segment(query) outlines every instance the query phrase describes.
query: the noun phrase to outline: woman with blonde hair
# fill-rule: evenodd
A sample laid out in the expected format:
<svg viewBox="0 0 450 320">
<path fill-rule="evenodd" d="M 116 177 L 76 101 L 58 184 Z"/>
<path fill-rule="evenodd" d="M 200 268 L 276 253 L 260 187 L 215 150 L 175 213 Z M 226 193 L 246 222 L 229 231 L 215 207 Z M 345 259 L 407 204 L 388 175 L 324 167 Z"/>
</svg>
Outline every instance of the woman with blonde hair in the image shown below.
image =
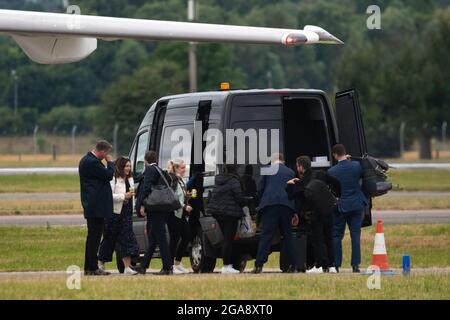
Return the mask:
<svg viewBox="0 0 450 320">
<path fill-rule="evenodd" d="M 170 236 L 170 249 L 174 263 L 173 272 L 179 274 L 184 273 L 188 273 L 187 269 L 183 267 L 181 261 L 189 243 L 191 236 L 189 222 L 189 215 L 193 209 L 188 203 L 190 195 L 187 191 L 183 178 L 186 172 L 186 163 L 182 160 L 178 159 L 176 160 L 169 160 L 167 166 L 167 170 L 174 182 L 175 192 L 181 204 L 181 208 L 175 211 L 169 215 L 167 223 Z"/>
</svg>

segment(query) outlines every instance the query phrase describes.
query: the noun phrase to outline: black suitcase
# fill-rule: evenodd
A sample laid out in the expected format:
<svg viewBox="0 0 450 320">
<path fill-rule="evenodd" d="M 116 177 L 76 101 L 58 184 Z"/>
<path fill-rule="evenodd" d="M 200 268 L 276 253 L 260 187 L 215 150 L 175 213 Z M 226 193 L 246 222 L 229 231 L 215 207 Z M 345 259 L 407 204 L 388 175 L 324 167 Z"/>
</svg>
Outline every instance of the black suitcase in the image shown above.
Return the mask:
<svg viewBox="0 0 450 320">
<path fill-rule="evenodd" d="M 297 264 L 297 269 L 301 272 L 306 272 L 307 254 L 307 233 L 303 232 L 293 232 L 292 236 L 293 240 L 294 253 L 296 258 Z M 290 262 L 285 253 L 285 243 L 282 239 L 280 254 L 280 268 L 282 272 L 287 272 L 290 266 Z"/>
</svg>

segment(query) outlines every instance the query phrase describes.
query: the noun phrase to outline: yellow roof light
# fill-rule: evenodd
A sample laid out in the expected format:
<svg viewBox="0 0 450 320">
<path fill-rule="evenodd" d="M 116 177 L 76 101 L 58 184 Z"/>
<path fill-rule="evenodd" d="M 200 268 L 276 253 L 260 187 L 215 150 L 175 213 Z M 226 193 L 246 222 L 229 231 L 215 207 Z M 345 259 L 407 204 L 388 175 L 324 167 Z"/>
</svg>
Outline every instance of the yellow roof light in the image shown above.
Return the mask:
<svg viewBox="0 0 450 320">
<path fill-rule="evenodd" d="M 221 82 L 220 85 L 220 90 L 230 90 L 231 88 L 230 83 L 228 82 Z"/>
</svg>

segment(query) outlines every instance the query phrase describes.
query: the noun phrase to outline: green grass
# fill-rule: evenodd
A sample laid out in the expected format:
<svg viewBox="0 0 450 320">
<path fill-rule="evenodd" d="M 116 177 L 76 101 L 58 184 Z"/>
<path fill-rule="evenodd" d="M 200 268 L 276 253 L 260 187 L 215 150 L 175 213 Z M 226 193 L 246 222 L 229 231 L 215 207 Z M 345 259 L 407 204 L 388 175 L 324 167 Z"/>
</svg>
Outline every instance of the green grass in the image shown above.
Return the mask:
<svg viewBox="0 0 450 320">
<path fill-rule="evenodd" d="M 0 216 L 23 215 L 56 215 L 75 214 L 79 214 L 83 212 L 82 206 L 80 200 L 50 200 L 52 201 L 44 200 L 6 200 L 0 199 Z"/>
<path fill-rule="evenodd" d="M 450 197 L 446 196 L 427 196 L 419 196 L 415 197 L 407 196 L 399 196 L 391 197 L 387 196 L 375 198 L 373 200 L 373 209 L 376 210 L 425 210 L 450 209 Z"/>
<path fill-rule="evenodd" d="M 82 227 L 0 227 L 0 271 L 10 271 L 65 270 L 70 265 L 82 266 L 84 259 L 84 249 L 86 229 Z M 427 268 L 432 267 L 450 267 L 450 224 L 440 225 L 433 225 L 395 225 L 385 226 L 385 234 L 390 263 L 392 267 L 397 268 L 401 267 L 402 256 L 406 251 L 410 254 L 413 267 Z M 362 240 L 362 267 L 366 267 L 371 264 L 375 227 L 363 229 Z M 349 235 L 347 234 L 344 241 L 344 260 L 343 267 L 349 267 L 350 249 Z M 265 267 L 274 268 L 279 268 L 279 253 L 273 253 Z M 152 261 L 151 268 L 157 269 L 161 267 L 160 258 Z M 183 263 L 189 267 L 189 261 L 186 257 Z M 254 265 L 252 261 L 248 263 L 248 267 Z M 109 267 L 114 268 L 113 262 Z M 217 265 L 221 265 L 221 259 Z"/>
<path fill-rule="evenodd" d="M 43 193 L 58 192 L 79 192 L 79 177 L 76 175 L 41 175 L 34 174 L 30 175 L 0 176 L 0 193 L 12 193 L 16 192 L 33 193 L 38 193 L 45 192 Z"/>
<path fill-rule="evenodd" d="M 409 191 L 450 191 L 450 170 L 435 170 L 431 169 L 429 170 L 391 170 L 389 174 L 390 179 L 394 185 L 399 185 L 400 190 Z"/>
<path fill-rule="evenodd" d="M 288 299 L 292 300 L 297 299 L 450 299 L 450 277 L 446 275 L 430 274 L 422 275 L 382 277 L 380 290 L 368 290 L 367 285 L 367 276 L 349 274 L 345 275 L 313 275 L 297 274 L 293 275 L 275 274 L 225 276 L 218 274 L 212 275 L 195 275 L 166 277 L 154 276 L 145 276 L 123 277 L 119 276 L 101 277 L 81 277 L 81 290 L 68 290 L 66 286 L 67 277 L 63 276 L 21 277 L 0 277 L 0 299 L 131 299 L 177 299 L 181 300 L 192 299 L 226 299 L 230 300 L 243 299 L 264 299 L 271 300 Z"/>
<path fill-rule="evenodd" d="M 79 192 L 79 179 L 77 175 L 17 175 L 15 176 L 0 176 L 0 193 L 11 192 L 25 192 L 29 193 L 44 192 Z M 450 191 L 450 170 L 393 170 L 389 173 L 390 179 L 394 185 L 395 189 L 407 191 Z"/>
</svg>

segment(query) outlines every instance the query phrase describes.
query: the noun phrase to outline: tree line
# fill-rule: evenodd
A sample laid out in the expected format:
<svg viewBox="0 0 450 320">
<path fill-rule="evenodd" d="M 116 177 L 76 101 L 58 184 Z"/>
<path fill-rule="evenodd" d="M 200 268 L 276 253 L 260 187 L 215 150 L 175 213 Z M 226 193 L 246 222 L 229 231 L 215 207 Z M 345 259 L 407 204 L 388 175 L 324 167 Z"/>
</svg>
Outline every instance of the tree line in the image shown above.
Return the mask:
<svg viewBox="0 0 450 320">
<path fill-rule="evenodd" d="M 434 133 L 429 129 L 450 119 L 450 72 L 448 67 L 450 47 L 450 0 L 284 0 L 275 2 L 266 0 L 197 0 L 197 22 L 289 28 L 301 28 L 308 24 L 319 25 L 346 42 L 344 46 L 311 46 L 290 48 L 260 45 L 198 44 L 199 90 L 215 90 L 221 81 L 230 81 L 233 88 L 310 88 L 323 89 L 332 96 L 338 90 L 355 87 L 360 93 L 366 127 L 379 128 L 381 124 L 398 128 L 403 121 L 416 128 L 415 137 L 420 140 L 422 157 L 431 156 L 430 142 Z M 128 150 L 136 129 L 149 106 L 159 97 L 188 91 L 188 44 L 178 42 L 144 42 L 132 41 L 100 42 L 98 50 L 88 58 L 76 64 L 43 66 L 30 61 L 9 37 L 0 37 L 0 133 L 19 133 L 29 130 L 36 124 L 49 131 L 75 124 L 111 140 L 114 125 L 118 123 L 121 130 L 119 145 L 124 153 Z M 0 0 L 0 8 L 64 12 L 64 5 L 71 4 L 79 5 L 83 14 L 95 14 L 107 16 L 186 21 L 186 0 L 139 0 L 15 1 Z M 369 149 L 372 153 L 382 156 L 393 156 L 397 150 L 398 134 L 383 134 L 383 130 L 368 130 Z M 374 4 L 381 8 L 381 30 L 371 30 L 366 27 L 367 7 Z M 19 115 L 14 115 L 14 83 L 11 70 L 16 70 L 19 102 Z"/>
</svg>

